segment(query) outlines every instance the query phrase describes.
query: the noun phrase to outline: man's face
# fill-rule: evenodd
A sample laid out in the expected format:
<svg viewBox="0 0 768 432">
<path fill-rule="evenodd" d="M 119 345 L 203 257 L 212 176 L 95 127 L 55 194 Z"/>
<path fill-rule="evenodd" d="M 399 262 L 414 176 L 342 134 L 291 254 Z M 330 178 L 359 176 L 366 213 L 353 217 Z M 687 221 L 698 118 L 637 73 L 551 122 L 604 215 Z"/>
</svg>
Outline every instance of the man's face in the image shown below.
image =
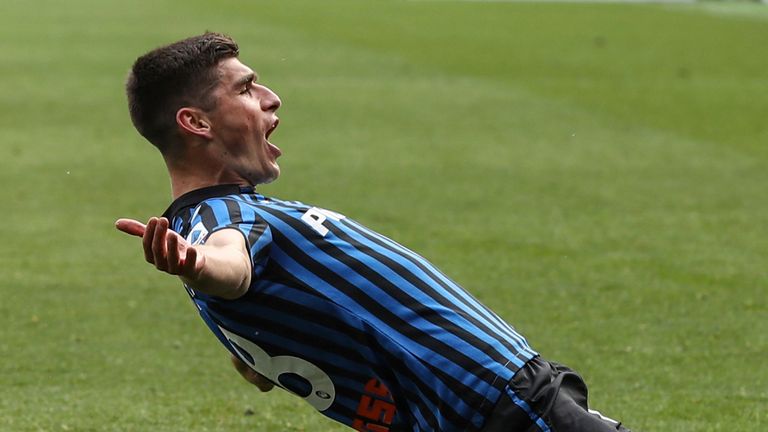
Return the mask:
<svg viewBox="0 0 768 432">
<path fill-rule="evenodd" d="M 236 58 L 227 58 L 218 64 L 219 82 L 212 94 L 215 101 L 215 108 L 207 112 L 214 140 L 220 144 L 218 157 L 224 165 L 223 181 L 236 181 L 245 180 L 250 184 L 268 183 L 276 179 L 281 172 L 276 159 L 282 154 L 278 147 L 268 142 L 268 137 L 278 124 L 278 119 L 275 113 L 281 104 L 279 97 L 267 87 L 256 83 L 257 77 L 251 69 L 243 64 Z"/>
</svg>

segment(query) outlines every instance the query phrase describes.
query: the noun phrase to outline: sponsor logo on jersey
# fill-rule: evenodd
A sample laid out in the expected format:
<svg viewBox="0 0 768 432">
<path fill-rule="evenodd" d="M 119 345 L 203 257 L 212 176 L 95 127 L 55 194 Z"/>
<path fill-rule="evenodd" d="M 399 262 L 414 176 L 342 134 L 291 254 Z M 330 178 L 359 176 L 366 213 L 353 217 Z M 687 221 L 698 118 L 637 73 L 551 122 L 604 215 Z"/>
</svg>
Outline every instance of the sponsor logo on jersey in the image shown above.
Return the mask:
<svg viewBox="0 0 768 432">
<path fill-rule="evenodd" d="M 388 389 L 383 383 L 376 378 L 372 378 L 366 384 L 356 412 L 357 417 L 353 421 L 352 426 L 355 430 L 363 432 L 388 432 L 393 421 L 396 412 L 396 408 L 394 402 Z"/>
</svg>

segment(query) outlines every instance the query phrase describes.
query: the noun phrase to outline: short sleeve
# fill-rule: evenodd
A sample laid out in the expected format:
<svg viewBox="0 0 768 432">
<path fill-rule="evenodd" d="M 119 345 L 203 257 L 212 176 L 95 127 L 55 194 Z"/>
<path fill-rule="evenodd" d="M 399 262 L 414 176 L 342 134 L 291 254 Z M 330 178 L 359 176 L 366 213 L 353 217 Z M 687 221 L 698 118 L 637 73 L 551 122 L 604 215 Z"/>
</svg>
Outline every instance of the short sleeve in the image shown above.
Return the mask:
<svg viewBox="0 0 768 432">
<path fill-rule="evenodd" d="M 207 200 L 201 203 L 193 210 L 189 233 L 184 237 L 192 244 L 203 244 L 212 233 L 222 229 L 235 229 L 243 235 L 251 257 L 254 277 L 259 277 L 267 264 L 272 237 L 270 227 L 257 213 L 251 204 L 230 198 L 216 198 Z"/>
</svg>

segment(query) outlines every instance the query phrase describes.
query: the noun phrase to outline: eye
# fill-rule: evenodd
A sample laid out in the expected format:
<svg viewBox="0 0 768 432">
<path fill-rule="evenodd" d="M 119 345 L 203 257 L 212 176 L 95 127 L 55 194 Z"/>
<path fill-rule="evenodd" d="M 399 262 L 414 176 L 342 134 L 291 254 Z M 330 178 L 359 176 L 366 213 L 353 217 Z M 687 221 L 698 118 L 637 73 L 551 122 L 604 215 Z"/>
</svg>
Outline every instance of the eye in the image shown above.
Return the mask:
<svg viewBox="0 0 768 432">
<path fill-rule="evenodd" d="M 252 81 L 246 83 L 244 89 L 239 93 L 242 94 L 250 94 L 252 90 L 252 88 L 256 81 L 255 77 Z"/>
</svg>

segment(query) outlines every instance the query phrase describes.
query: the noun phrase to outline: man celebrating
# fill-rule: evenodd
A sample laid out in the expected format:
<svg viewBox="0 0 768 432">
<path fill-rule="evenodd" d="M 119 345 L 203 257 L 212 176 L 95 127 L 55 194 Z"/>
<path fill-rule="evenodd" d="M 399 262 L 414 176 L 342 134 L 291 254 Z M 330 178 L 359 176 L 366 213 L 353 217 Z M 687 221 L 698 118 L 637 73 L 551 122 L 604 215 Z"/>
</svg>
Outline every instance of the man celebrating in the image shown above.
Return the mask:
<svg viewBox="0 0 768 432">
<path fill-rule="evenodd" d="M 146 225 L 131 219 L 119 219 L 117 229 L 142 238 L 145 258 L 158 269 L 179 277 L 209 328 L 230 352 L 236 369 L 264 392 L 276 385 L 301 397 L 326 416 L 361 431 L 628 431 L 618 423 L 588 409 L 586 386 L 575 372 L 540 358 L 521 335 L 425 259 L 393 241 L 340 214 L 300 203 L 261 196 L 253 187 L 278 178 L 280 149 L 267 140 L 278 125 L 279 96 L 258 82 L 254 72 L 238 60 L 238 45 L 222 34 L 208 33 L 153 50 L 136 61 L 126 82 L 130 113 L 135 129 L 160 150 L 169 171 L 174 201 L 161 218 L 150 218 Z"/>
</svg>

